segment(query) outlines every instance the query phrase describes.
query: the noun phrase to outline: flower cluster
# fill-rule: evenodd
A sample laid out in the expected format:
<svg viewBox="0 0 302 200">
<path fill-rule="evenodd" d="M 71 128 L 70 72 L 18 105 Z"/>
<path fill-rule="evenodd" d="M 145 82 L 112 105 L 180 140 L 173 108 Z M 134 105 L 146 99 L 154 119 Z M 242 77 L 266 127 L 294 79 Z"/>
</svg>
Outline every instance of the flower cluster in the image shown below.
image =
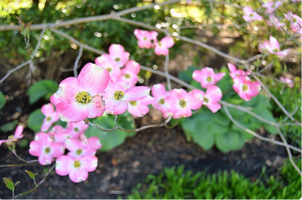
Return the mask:
<svg viewBox="0 0 302 200">
<path fill-rule="evenodd" d="M 70 179 L 74 182 L 79 183 L 77 182 L 85 181 L 88 177 L 88 172 L 91 172 L 95 170 L 97 166 L 98 160 L 95 154 L 102 146 L 98 137 L 93 137 L 88 138 L 83 134 L 88 127 L 83 121 L 77 122 L 69 122 L 65 128 L 59 125 L 54 126 L 47 132 L 45 127 L 51 126 L 58 120 L 53 118 L 59 114 L 55 111 L 53 105 L 50 103 L 42 106 L 43 114 L 45 115 L 45 119 L 50 118 L 52 120 L 44 120 L 43 124 L 41 128 L 41 132 L 39 132 L 35 135 L 35 139 L 30 143 L 29 153 L 34 156 L 38 156 L 38 160 L 41 165 L 50 165 L 56 157 L 56 173 L 63 176 L 69 174 Z"/>
<path fill-rule="evenodd" d="M 256 81 L 252 82 L 248 75 L 250 75 L 250 73 L 249 71 L 245 72 L 242 70 L 237 70 L 235 65 L 228 63 L 228 67 L 231 73 L 230 74 L 230 75 L 233 80 L 233 88 L 239 95 L 243 100 L 248 101 L 252 99 L 250 98 L 257 96 L 259 93 L 261 89 L 261 87 L 260 83 Z"/>
<path fill-rule="evenodd" d="M 147 49 L 154 48 L 154 50 L 156 55 L 167 55 L 169 52 L 169 48 L 170 48 L 174 45 L 174 41 L 172 37 L 168 36 L 162 38 L 159 42 L 157 38 L 158 34 L 157 32 L 153 31 L 150 32 L 145 30 L 135 29 L 134 34 L 138 40 L 138 46 L 141 48 L 145 48 Z"/>
</svg>

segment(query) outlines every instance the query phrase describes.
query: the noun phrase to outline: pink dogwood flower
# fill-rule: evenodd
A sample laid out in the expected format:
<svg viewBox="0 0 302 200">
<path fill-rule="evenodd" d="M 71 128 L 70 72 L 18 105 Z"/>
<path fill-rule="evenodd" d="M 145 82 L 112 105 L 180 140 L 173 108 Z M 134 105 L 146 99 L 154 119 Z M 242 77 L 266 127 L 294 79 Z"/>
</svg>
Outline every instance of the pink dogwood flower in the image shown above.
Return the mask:
<svg viewBox="0 0 302 200">
<path fill-rule="evenodd" d="M 88 129 L 89 125 L 85 124 L 85 122 L 84 121 L 81 121 L 77 122 L 71 122 L 67 123 L 67 132 L 73 137 L 78 137 L 83 134 L 84 134 L 85 130 Z"/>
<path fill-rule="evenodd" d="M 52 124 L 59 120 L 60 118 L 58 114 L 54 109 L 54 108 L 53 104 L 49 103 L 47 104 L 46 104 L 41 107 L 41 111 L 45 116 L 43 123 L 41 127 L 41 131 L 46 132 L 44 131 L 48 131 Z"/>
<path fill-rule="evenodd" d="M 14 135 L 9 136 L 8 139 L 4 140 L 0 140 L 0 147 L 2 143 L 7 143 L 5 144 L 10 145 L 14 142 L 21 138 L 23 138 L 23 127 L 22 125 L 18 125 L 15 131 Z"/>
<path fill-rule="evenodd" d="M 110 77 L 112 81 L 116 82 L 118 78 L 121 74 L 120 66 L 119 68 L 118 65 L 114 64 L 114 63 L 111 59 L 109 54 L 105 54 L 101 56 L 100 56 L 95 59 L 95 64 L 104 68 L 109 72 Z"/>
<path fill-rule="evenodd" d="M 148 105 L 152 104 L 154 102 L 154 98 L 148 95 L 144 98 L 140 100 L 134 101 L 128 101 L 128 112 L 134 116 L 141 117 L 148 113 L 149 112 L 149 108 Z"/>
<path fill-rule="evenodd" d="M 172 37 L 168 36 L 163 38 L 159 42 L 155 43 L 155 54 L 158 55 L 164 55 L 164 56 L 168 54 L 169 52 L 169 48 L 170 48 L 174 45 L 174 41 Z"/>
<path fill-rule="evenodd" d="M 222 93 L 221 89 L 217 86 L 215 85 L 211 85 L 213 86 L 208 87 L 205 94 L 203 98 L 203 104 L 207 106 L 213 113 L 217 112 L 220 108 L 221 110 L 221 105 L 217 102 L 220 101 L 222 97 Z"/>
<path fill-rule="evenodd" d="M 56 159 L 56 166 L 55 170 L 57 174 L 62 176 L 69 175 L 69 177 L 73 182 L 78 183 L 87 180 L 88 176 L 88 172 L 92 172 L 96 169 L 98 164 L 98 160 L 96 156 L 92 155 L 88 155 L 76 157 L 72 157 L 63 155 Z"/>
<path fill-rule="evenodd" d="M 52 162 L 55 157 L 58 157 L 64 154 L 65 148 L 63 144 L 61 143 L 54 142 L 54 141 L 49 135 L 41 134 L 43 136 L 39 136 L 38 140 L 35 140 L 30 143 L 30 146 L 29 153 L 34 156 L 38 156 L 39 163 L 42 165 L 48 165 Z"/>
<path fill-rule="evenodd" d="M 199 109 L 202 105 L 203 101 L 204 92 L 200 90 L 193 90 L 188 93 L 188 92 L 183 89 L 173 89 L 168 97 L 166 97 L 167 104 L 169 105 L 168 109 L 173 113 L 173 118 L 177 119 L 183 117 L 188 117 L 192 115 L 192 111 L 190 110 L 195 110 Z"/>
<path fill-rule="evenodd" d="M 212 68 L 206 67 L 200 70 L 195 70 L 192 75 L 193 79 L 201 83 L 201 85 L 203 88 L 207 88 L 211 86 L 212 85 L 214 85 L 219 81 L 225 76 L 225 73 L 219 73 L 215 74 L 214 70 Z"/>
<path fill-rule="evenodd" d="M 256 81 L 252 82 L 248 77 L 244 78 L 239 78 L 238 76 L 236 84 L 233 85 L 233 89 L 239 94 L 240 98 L 241 98 L 246 101 L 250 101 L 252 97 L 254 97 L 258 95 L 261 89 L 261 87 L 260 83 Z"/>
<path fill-rule="evenodd" d="M 284 23 L 280 23 L 278 19 L 278 18 L 273 15 L 269 15 L 269 20 L 265 20 L 268 26 L 274 26 L 276 29 L 281 30 L 281 26 L 282 28 L 285 24 Z"/>
<path fill-rule="evenodd" d="M 124 82 L 130 85 L 130 86 L 134 86 L 138 80 L 138 74 L 140 70 L 140 64 L 136 62 L 133 60 L 129 60 L 126 64 L 125 68 L 121 69 L 121 73 L 118 79 L 117 78 L 117 82 Z"/>
<path fill-rule="evenodd" d="M 278 78 L 282 81 L 281 82 L 285 83 L 290 87 L 292 88 L 293 86 L 293 81 L 291 79 L 284 77 L 280 77 Z"/>
<path fill-rule="evenodd" d="M 262 16 L 261 16 L 256 12 L 253 11 L 251 7 L 247 6 L 246 5 L 243 9 L 244 14 L 243 19 L 248 22 L 257 21 L 261 21 L 263 19 Z"/>
<path fill-rule="evenodd" d="M 144 48 L 149 49 L 153 47 L 155 45 L 152 42 L 152 40 L 155 41 L 157 40 L 158 33 L 155 31 L 149 31 L 137 29 L 135 29 L 134 34 L 138 40 L 138 45 L 140 48 Z"/>
<path fill-rule="evenodd" d="M 111 82 L 106 89 L 105 93 L 103 95 L 104 100 L 106 104 L 106 112 L 110 114 L 115 114 L 115 115 L 124 113 L 127 109 L 128 105 L 128 101 L 135 101 L 140 100 L 144 98 L 148 95 L 150 91 L 150 87 L 142 86 L 132 87 L 129 85 L 125 83 L 121 82 L 117 82 L 115 83 Z"/>
<path fill-rule="evenodd" d="M 278 55 L 279 56 L 283 57 L 287 55 L 289 50 L 287 49 L 286 49 L 282 51 L 280 51 L 280 48 L 279 43 L 275 37 L 271 36 L 270 35 L 270 39 L 269 41 L 265 40 L 262 44 L 259 44 L 258 48 L 260 52 L 264 52 L 262 51 L 267 50 L 269 53 Z"/>
<path fill-rule="evenodd" d="M 266 8 L 265 14 L 266 12 L 266 14 L 270 14 L 274 13 L 275 10 L 283 4 L 283 3 L 282 1 L 272 2 L 274 1 L 269 1 L 267 2 L 263 4 L 262 3 L 262 7 Z"/>
<path fill-rule="evenodd" d="M 114 65 L 120 68 L 124 66 L 129 59 L 130 53 L 125 51 L 123 46 L 119 44 L 111 44 L 109 48 L 109 55 L 111 59 L 112 60 Z"/>
<path fill-rule="evenodd" d="M 58 112 L 62 120 L 69 122 L 77 122 L 83 120 L 87 118 L 94 118 L 102 115 L 105 110 L 105 105 L 101 96 L 101 94 L 107 86 L 109 82 L 110 78 L 108 71 L 101 67 L 91 63 L 87 63 L 82 69 L 78 77 L 79 78 L 70 77 L 65 79 L 61 82 L 59 86 L 59 90 L 50 98 L 51 102 L 55 105 Z"/>
<path fill-rule="evenodd" d="M 164 118 L 168 118 L 171 114 L 172 116 L 172 112 L 169 111 L 167 102 L 165 101 L 166 97 L 170 95 L 170 92 L 165 89 L 164 85 L 160 84 L 154 84 L 152 88 L 152 96 L 154 97 L 154 101 L 152 105 L 158 110 L 160 110 L 162 113 Z"/>
</svg>

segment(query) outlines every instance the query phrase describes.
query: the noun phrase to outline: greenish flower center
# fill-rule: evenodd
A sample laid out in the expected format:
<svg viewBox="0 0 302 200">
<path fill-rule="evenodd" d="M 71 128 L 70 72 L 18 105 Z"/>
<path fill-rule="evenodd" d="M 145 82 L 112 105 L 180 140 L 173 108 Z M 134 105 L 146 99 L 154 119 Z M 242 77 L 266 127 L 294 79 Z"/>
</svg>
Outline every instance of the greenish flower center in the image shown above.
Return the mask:
<svg viewBox="0 0 302 200">
<path fill-rule="evenodd" d="M 76 168 L 80 168 L 81 166 L 81 165 L 80 161 L 76 160 L 75 162 L 74 160 L 74 167 Z"/>
<path fill-rule="evenodd" d="M 82 91 L 78 93 L 75 98 L 76 98 L 76 101 L 80 103 L 87 104 L 85 103 L 90 103 L 92 99 L 92 98 L 89 93 L 85 91 Z"/>
<path fill-rule="evenodd" d="M 181 99 L 179 103 L 179 104 L 182 108 L 186 107 L 186 101 L 182 99 Z"/>
<path fill-rule="evenodd" d="M 165 100 L 164 99 L 160 99 L 159 104 L 165 104 Z"/>
<path fill-rule="evenodd" d="M 108 67 L 107 70 L 109 73 L 110 73 L 112 69 Z"/>
<path fill-rule="evenodd" d="M 46 154 L 50 153 L 50 148 L 48 147 L 46 147 L 44 151 Z"/>
<path fill-rule="evenodd" d="M 211 78 L 210 76 L 206 78 L 207 82 L 211 82 L 212 80 L 212 76 Z"/>
<path fill-rule="evenodd" d="M 136 106 L 137 105 L 137 101 L 129 101 L 129 102 L 132 106 Z"/>
<path fill-rule="evenodd" d="M 204 103 L 209 103 L 209 99 L 205 97 L 204 98 Z"/>
<path fill-rule="evenodd" d="M 144 37 L 143 40 L 147 40 L 147 37 Z"/>
<path fill-rule="evenodd" d="M 115 60 L 117 62 L 119 62 L 121 60 L 118 56 Z"/>
<path fill-rule="evenodd" d="M 80 155 L 82 153 L 82 149 L 77 149 L 76 152 L 77 155 Z"/>
<path fill-rule="evenodd" d="M 74 131 L 77 132 L 79 131 L 79 128 L 75 127 L 77 128 L 74 128 Z"/>
<path fill-rule="evenodd" d="M 244 91 L 247 91 L 248 89 L 248 87 L 245 83 L 242 87 L 243 92 Z"/>
<path fill-rule="evenodd" d="M 162 46 L 162 43 L 160 42 L 157 43 L 159 44 L 157 45 Z"/>
<path fill-rule="evenodd" d="M 125 76 L 125 78 L 129 79 L 131 76 L 128 74 L 123 75 Z"/>
<path fill-rule="evenodd" d="M 125 93 L 122 91 L 115 91 L 114 96 L 115 99 L 118 100 L 122 99 L 123 98 Z"/>
<path fill-rule="evenodd" d="M 46 120 L 49 121 L 51 120 L 51 117 L 47 117 Z"/>
</svg>

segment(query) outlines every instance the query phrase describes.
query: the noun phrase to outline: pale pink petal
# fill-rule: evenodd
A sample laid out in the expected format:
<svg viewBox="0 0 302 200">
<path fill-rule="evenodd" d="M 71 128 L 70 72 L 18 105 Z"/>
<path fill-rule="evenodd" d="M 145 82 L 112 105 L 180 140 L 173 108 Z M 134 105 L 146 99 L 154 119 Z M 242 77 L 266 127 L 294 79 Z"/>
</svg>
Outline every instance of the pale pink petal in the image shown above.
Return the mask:
<svg viewBox="0 0 302 200">
<path fill-rule="evenodd" d="M 23 134 L 23 126 L 22 125 L 18 125 L 16 129 L 14 134 L 14 138 L 22 138 L 23 136 L 22 132 Z"/>
<path fill-rule="evenodd" d="M 195 70 L 192 75 L 192 78 L 198 82 L 202 83 L 204 81 L 205 77 L 203 77 L 203 73 L 199 70 Z"/>
<path fill-rule="evenodd" d="M 206 96 L 210 101 L 211 102 L 219 102 L 217 101 L 221 100 L 222 96 L 222 93 L 219 87 L 214 85 L 212 86 L 210 86 L 207 90 L 205 94 L 205 98 Z"/>
<path fill-rule="evenodd" d="M 92 99 L 92 103 L 90 104 L 88 104 L 88 108 L 89 112 L 88 118 L 95 118 L 103 115 L 104 112 L 106 107 L 104 102 L 101 96 L 99 95 L 95 95 Z"/>
<path fill-rule="evenodd" d="M 79 86 L 85 91 L 86 91 L 92 96 L 99 94 L 104 91 L 107 86 L 108 85 L 110 80 L 110 76 L 107 70 L 102 67 L 99 66 L 91 63 L 87 63 L 82 69 L 78 77 Z"/>
<path fill-rule="evenodd" d="M 160 84 L 156 84 L 154 85 L 153 85 L 152 89 L 152 93 L 153 97 L 157 98 L 161 98 L 166 96 L 166 90 L 164 85 Z"/>
<path fill-rule="evenodd" d="M 53 160 L 53 156 L 51 154 L 47 154 L 43 153 L 39 155 L 38 160 L 41 165 L 47 165 L 51 164 Z"/>
<path fill-rule="evenodd" d="M 77 183 L 87 180 L 88 176 L 88 172 L 82 169 L 78 169 L 74 170 L 69 173 L 69 177 L 71 180 L 72 181 L 76 183 Z"/>
<path fill-rule="evenodd" d="M 41 111 L 45 116 L 49 116 L 52 115 L 53 111 L 54 113 L 54 107 L 51 103 L 47 103 L 49 104 L 46 104 L 41 107 Z"/>
<path fill-rule="evenodd" d="M 87 104 L 82 104 L 75 101 L 71 102 L 63 102 L 59 103 L 56 107 L 57 109 L 57 111 L 61 117 L 62 120 L 69 122 L 77 122 L 83 120 L 87 118 L 89 114 L 89 110 L 88 109 Z"/>
<path fill-rule="evenodd" d="M 212 103 L 205 105 L 214 113 L 216 113 L 220 108 L 221 110 L 221 105 L 218 103 Z"/>
<path fill-rule="evenodd" d="M 36 141 L 31 141 L 30 146 L 29 153 L 34 156 L 39 156 L 41 153 L 41 146 L 40 142 Z"/>
<path fill-rule="evenodd" d="M 71 158 L 67 156 L 63 155 L 59 157 L 56 160 L 56 165 L 55 170 L 58 175 L 64 176 L 68 174 L 72 171 L 72 167 L 74 162 L 75 161 Z"/>
<path fill-rule="evenodd" d="M 162 46 L 163 44 L 166 48 L 170 48 L 174 45 L 174 41 L 172 37 L 168 36 L 161 39 Z"/>
<path fill-rule="evenodd" d="M 67 139 L 65 142 L 65 145 L 68 150 L 73 152 L 77 150 L 79 148 L 80 142 L 78 139 L 69 138 L 71 139 Z"/>
<path fill-rule="evenodd" d="M 65 150 L 65 148 L 63 144 L 61 143 L 53 143 L 51 147 L 52 151 L 52 156 L 54 157 L 58 157 L 63 155 Z"/>
<path fill-rule="evenodd" d="M 110 44 L 109 50 L 109 54 L 112 55 L 122 55 L 125 51 L 123 46 L 119 44 L 112 44 L 111 46 Z"/>
<path fill-rule="evenodd" d="M 88 155 L 83 157 L 80 159 L 82 166 L 81 164 L 81 168 L 85 170 L 86 171 L 90 172 L 95 171 L 98 165 L 98 158 L 96 156 L 92 155 Z"/>
<path fill-rule="evenodd" d="M 126 64 L 125 68 L 126 70 L 135 74 L 138 74 L 140 70 L 140 64 L 138 63 L 133 60 L 129 60 Z"/>
<path fill-rule="evenodd" d="M 125 94 L 123 99 L 126 100 L 130 101 L 134 101 L 142 99 L 148 95 L 149 95 L 150 91 L 150 88 L 145 86 L 137 86 L 132 88 Z"/>
<path fill-rule="evenodd" d="M 276 38 L 275 38 L 272 36 L 270 36 L 270 44 L 273 50 L 276 50 L 274 49 L 279 50 L 279 48 L 280 50 L 279 43 Z"/>
<path fill-rule="evenodd" d="M 121 101 L 119 105 L 112 110 L 108 110 L 108 111 L 106 110 L 107 113 L 116 115 L 124 113 L 127 109 L 128 105 L 126 101 Z"/>
<path fill-rule="evenodd" d="M 92 148 L 96 150 L 97 150 L 101 149 L 102 145 L 99 138 L 94 136 L 92 138 L 91 136 L 88 140 L 89 143 L 91 147 Z"/>
<path fill-rule="evenodd" d="M 200 108 L 202 106 L 203 102 L 203 100 L 204 92 L 200 90 L 196 89 L 195 89 L 191 91 L 190 91 L 186 97 L 185 99 L 186 101 L 189 105 L 190 109 L 191 109 L 195 110 Z"/>
<path fill-rule="evenodd" d="M 228 65 L 228 68 L 231 73 L 234 74 L 236 71 L 237 70 L 235 65 L 231 63 L 226 64 Z"/>
</svg>

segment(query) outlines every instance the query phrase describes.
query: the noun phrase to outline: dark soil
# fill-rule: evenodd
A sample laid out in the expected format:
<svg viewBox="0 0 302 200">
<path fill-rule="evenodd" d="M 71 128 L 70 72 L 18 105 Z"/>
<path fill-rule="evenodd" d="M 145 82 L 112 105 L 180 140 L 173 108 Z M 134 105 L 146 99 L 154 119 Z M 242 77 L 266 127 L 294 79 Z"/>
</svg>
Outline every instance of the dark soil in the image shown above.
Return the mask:
<svg viewBox="0 0 302 200">
<path fill-rule="evenodd" d="M 47 198 L 72 199 L 73 198 L 87 198 L 105 199 L 121 197 L 125 198 L 136 184 L 143 181 L 148 174 L 158 174 L 166 167 L 184 165 L 186 170 L 192 170 L 195 172 L 208 169 L 208 173 L 213 173 L 218 171 L 235 169 L 234 170 L 253 180 L 257 179 L 263 166 L 267 167 L 266 173 L 269 175 L 273 174 L 277 174 L 278 169 L 283 163 L 287 156 L 285 148 L 255 139 L 246 142 L 245 146 L 240 150 L 227 153 L 223 153 L 214 147 L 210 151 L 205 151 L 200 147 L 192 142 L 187 142 L 183 132 L 179 126 L 173 129 L 159 128 L 148 129 L 138 133 L 133 137 L 129 138 L 120 146 L 108 152 L 98 152 L 99 165 L 95 172 L 89 173 L 89 177 L 87 181 L 78 184 L 71 182 L 68 176 L 63 177 L 56 174 L 53 170 L 39 188 L 20 198 L 32 198 L 36 199 Z M 0 85 L 1 91 L 6 95 L 7 103 L 5 107 L 0 111 L 1 117 L 0 126 L 4 124 L 15 120 L 25 124 L 28 116 L 31 112 L 48 102 L 40 101 L 30 106 L 26 94 L 26 84 L 16 81 L 13 74 Z M 2 177 L 7 177 L 15 181 L 22 181 L 16 186 L 15 195 L 23 193 L 33 188 L 34 184 L 24 170 L 28 170 L 38 174 L 37 183 L 43 178 L 48 170 L 54 163 L 49 166 L 42 166 L 37 163 L 32 164 L 20 167 L 4 167 L 0 168 L 0 198 L 12 198 L 11 191 L 5 187 Z M 176 57 L 171 63 L 172 74 L 176 76 L 176 71 L 186 69 L 182 66 L 190 66 L 195 55 L 190 54 L 180 57 Z M 22 163 L 3 144 L 0 148 L 0 165 Z M 148 124 L 160 124 L 162 120 L 159 113 L 153 110 L 152 113 L 140 119 L 136 119 L 138 127 Z M 226 65 L 225 60 L 218 60 L 217 57 L 209 56 L 206 65 L 213 67 Z M 18 145 L 17 150 L 19 156 L 27 160 L 32 160 L 37 158 L 28 154 L 28 147 L 21 148 Z M 24 136 L 30 142 L 33 138 L 33 132 L 25 127 Z M 9 135 L 13 134 L 14 131 L 6 133 L 1 132 L 0 139 L 5 139 Z M 156 80 L 150 80 L 149 84 L 166 80 L 161 77 Z M 6 72 L 0 70 L 0 79 L 4 76 Z M 69 64 L 63 68 L 69 68 L 73 63 Z M 223 46 L 221 50 L 228 52 Z M 189 49 L 192 47 L 186 46 L 184 47 Z M 260 134 L 266 134 L 262 130 Z"/>
</svg>

